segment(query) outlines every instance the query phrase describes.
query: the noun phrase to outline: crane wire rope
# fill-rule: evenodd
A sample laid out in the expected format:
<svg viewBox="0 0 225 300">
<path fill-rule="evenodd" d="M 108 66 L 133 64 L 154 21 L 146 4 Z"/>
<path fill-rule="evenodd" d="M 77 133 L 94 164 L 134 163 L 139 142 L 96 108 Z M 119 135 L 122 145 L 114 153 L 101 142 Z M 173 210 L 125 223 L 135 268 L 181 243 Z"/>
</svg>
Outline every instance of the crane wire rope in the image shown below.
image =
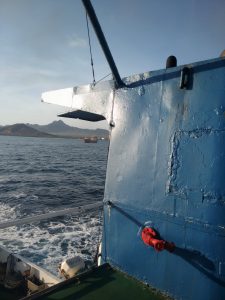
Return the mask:
<svg viewBox="0 0 225 300">
<path fill-rule="evenodd" d="M 91 65 L 93 78 L 93 85 L 97 84 L 96 83 L 95 76 L 94 67 L 93 58 L 91 44 L 90 36 L 89 25 L 87 11 L 86 13 L 86 20 L 87 28 L 88 36 L 89 48 L 91 61 Z"/>
</svg>

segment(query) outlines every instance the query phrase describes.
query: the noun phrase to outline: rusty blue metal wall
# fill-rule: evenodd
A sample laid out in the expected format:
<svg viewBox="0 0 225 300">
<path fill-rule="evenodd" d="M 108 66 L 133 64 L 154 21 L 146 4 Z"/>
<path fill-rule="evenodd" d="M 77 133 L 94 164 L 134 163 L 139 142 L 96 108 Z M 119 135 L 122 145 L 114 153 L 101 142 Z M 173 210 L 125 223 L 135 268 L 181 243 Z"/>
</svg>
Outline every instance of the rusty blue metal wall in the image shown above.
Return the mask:
<svg viewBox="0 0 225 300">
<path fill-rule="evenodd" d="M 225 59 L 217 59 L 189 65 L 190 73 L 188 88 L 184 89 L 179 88 L 182 67 L 147 73 L 127 79 L 127 83 L 132 84 L 133 88 L 123 88 L 115 91 L 112 119 L 115 125 L 112 129 L 108 161 L 104 202 L 103 260 L 167 293 L 177 299 L 197 300 L 225 299 Z M 176 244 L 176 250 L 172 253 L 165 251 L 157 253 L 154 249 L 145 245 L 141 240 L 140 231 L 145 224 L 152 226 L 160 233 L 161 237 Z"/>
</svg>

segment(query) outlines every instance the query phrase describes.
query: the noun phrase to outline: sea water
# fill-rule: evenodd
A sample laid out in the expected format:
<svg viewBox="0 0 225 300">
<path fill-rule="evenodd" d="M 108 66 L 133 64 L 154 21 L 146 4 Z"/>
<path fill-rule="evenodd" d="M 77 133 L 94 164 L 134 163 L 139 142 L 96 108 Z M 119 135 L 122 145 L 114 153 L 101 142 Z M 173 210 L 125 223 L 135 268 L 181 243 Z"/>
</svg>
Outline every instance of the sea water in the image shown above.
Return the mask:
<svg viewBox="0 0 225 300">
<path fill-rule="evenodd" d="M 0 222 L 15 219 L 19 219 L 30 216 L 63 209 L 92 203 L 103 200 L 104 187 L 108 147 L 108 142 L 100 141 L 96 144 L 87 144 L 82 141 L 84 140 L 52 138 L 8 137 L 0 136 Z M 102 210 L 86 213 L 77 217 L 68 215 L 47 220 L 37 223 L 8 228 L 0 230 L 0 244 L 56 274 L 58 265 L 64 258 L 79 255 L 87 261 L 91 262 L 96 254 L 97 246 L 101 238 Z"/>
</svg>

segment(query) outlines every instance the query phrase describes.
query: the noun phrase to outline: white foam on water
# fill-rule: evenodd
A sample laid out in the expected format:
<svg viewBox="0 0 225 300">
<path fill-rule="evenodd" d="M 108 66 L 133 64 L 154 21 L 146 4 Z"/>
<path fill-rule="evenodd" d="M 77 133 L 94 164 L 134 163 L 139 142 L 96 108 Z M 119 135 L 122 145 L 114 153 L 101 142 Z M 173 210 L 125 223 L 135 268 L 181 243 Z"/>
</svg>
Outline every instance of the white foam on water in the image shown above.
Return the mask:
<svg viewBox="0 0 225 300">
<path fill-rule="evenodd" d="M 16 138 L 1 137 L 1 149 L 0 174 L 0 222 L 45 213 L 53 209 L 57 210 L 62 208 L 66 205 L 74 205 L 87 204 L 91 201 L 98 201 L 102 199 L 108 148 L 108 143 L 98 143 L 94 148 L 86 145 L 78 140 L 64 139 L 48 139 Z M 100 225 L 98 213 L 92 213 L 78 217 L 58 217 L 51 220 L 33 224 L 7 228 L 0 231 L 0 243 L 12 251 L 18 253 L 37 264 L 42 266 L 52 272 L 57 273 L 57 268 L 62 259 L 78 254 L 90 261 L 96 253 Z"/>
<path fill-rule="evenodd" d="M 68 217 L 62 218 L 58 221 L 51 220 L 45 223 L 25 225 L 18 227 L 11 227 L 0 231 L 0 243 L 10 250 L 21 255 L 26 258 L 43 267 L 56 275 L 58 266 L 65 258 L 77 255 L 81 256 L 85 261 L 92 261 L 96 253 L 99 240 L 101 236 L 101 220 L 96 212 L 80 217 Z M 0 207 L 0 216 L 6 212 L 14 218 L 16 217 L 16 208 L 11 208 L 5 204 Z M 7 218 L 5 215 L 5 221 Z"/>
<path fill-rule="evenodd" d="M 17 216 L 16 212 L 15 207 L 11 207 L 7 204 L 3 203 L 0 206 L 0 218 L 1 222 L 7 221 L 8 220 L 15 219 Z"/>
<path fill-rule="evenodd" d="M 27 194 L 23 192 L 19 192 L 17 193 L 12 193 L 8 195 L 11 197 L 17 199 L 23 198 L 27 197 Z"/>
</svg>

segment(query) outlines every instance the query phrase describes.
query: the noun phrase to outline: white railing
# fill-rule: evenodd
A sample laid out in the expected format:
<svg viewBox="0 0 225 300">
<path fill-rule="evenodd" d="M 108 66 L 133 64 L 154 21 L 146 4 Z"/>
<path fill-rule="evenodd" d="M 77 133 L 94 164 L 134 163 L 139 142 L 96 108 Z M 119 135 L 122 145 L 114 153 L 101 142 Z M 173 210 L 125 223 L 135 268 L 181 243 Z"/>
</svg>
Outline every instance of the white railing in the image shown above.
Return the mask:
<svg viewBox="0 0 225 300">
<path fill-rule="evenodd" d="M 9 227 L 21 225 L 26 224 L 39 222 L 39 221 L 51 218 L 58 217 L 56 216 L 71 215 L 76 216 L 82 214 L 82 213 L 95 210 L 103 206 L 103 202 L 97 202 L 93 204 L 92 204 L 75 207 L 57 211 L 53 212 L 49 212 L 44 214 L 37 215 L 33 215 L 33 216 L 20 219 L 11 220 L 0 223 L 0 229 L 8 228 Z"/>
</svg>

